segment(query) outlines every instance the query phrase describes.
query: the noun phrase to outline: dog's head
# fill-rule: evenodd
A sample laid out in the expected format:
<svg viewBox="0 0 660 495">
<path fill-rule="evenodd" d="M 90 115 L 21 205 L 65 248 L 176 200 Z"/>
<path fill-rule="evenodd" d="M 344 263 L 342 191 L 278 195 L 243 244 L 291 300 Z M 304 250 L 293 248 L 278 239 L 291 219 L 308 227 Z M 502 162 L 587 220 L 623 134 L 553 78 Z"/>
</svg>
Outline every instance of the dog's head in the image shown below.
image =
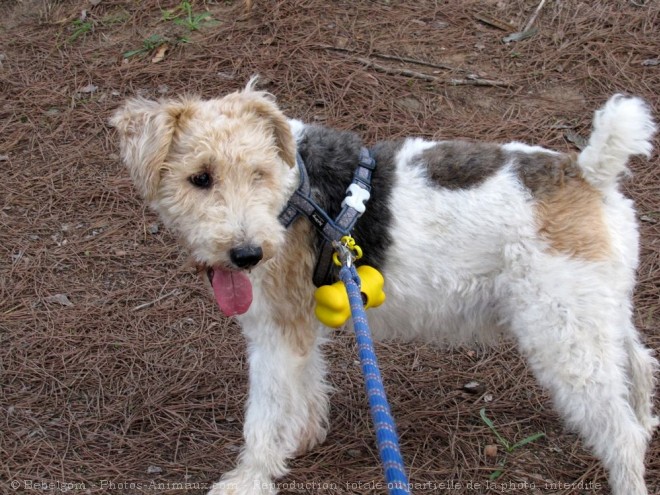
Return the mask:
<svg viewBox="0 0 660 495">
<path fill-rule="evenodd" d="M 219 99 L 203 100 L 196 98 L 154 101 L 139 98 L 128 100 L 109 121 L 118 130 L 122 157 L 138 190 L 160 216 L 165 224 L 181 237 L 198 266 L 206 268 L 217 296 L 218 287 L 238 293 L 227 297 L 240 297 L 240 285 L 246 282 L 244 271 L 271 258 L 284 243 L 284 229 L 277 219 L 294 189 L 295 143 L 288 122 L 269 94 L 254 90 L 252 80 L 245 89 Z M 225 313 L 241 313 L 244 308 L 226 304 Z"/>
</svg>

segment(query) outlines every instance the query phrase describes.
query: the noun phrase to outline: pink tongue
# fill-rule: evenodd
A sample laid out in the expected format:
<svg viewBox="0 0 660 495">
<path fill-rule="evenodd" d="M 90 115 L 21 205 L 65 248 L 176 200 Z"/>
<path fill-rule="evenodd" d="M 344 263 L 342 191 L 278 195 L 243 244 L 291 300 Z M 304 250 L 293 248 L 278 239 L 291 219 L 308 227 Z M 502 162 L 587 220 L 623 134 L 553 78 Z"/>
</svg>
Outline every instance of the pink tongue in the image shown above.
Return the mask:
<svg viewBox="0 0 660 495">
<path fill-rule="evenodd" d="M 245 313 L 249 308 L 252 301 L 252 289 L 250 281 L 246 274 L 242 272 L 218 268 L 213 268 L 213 275 L 212 284 L 216 300 L 223 313 L 227 316 L 232 316 Z"/>
</svg>

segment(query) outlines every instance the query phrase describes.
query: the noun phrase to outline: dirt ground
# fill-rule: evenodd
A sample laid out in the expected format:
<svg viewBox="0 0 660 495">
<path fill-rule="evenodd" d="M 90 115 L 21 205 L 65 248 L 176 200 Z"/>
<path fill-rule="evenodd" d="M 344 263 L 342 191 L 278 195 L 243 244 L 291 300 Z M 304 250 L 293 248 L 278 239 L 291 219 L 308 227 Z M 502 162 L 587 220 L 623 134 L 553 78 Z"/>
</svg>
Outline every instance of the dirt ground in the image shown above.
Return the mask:
<svg viewBox="0 0 660 495">
<path fill-rule="evenodd" d="M 231 1 L 182 2 L 178 0 L 14 1 L 1 2 L 0 8 L 0 493 L 199 493 L 232 466 L 240 445 L 247 374 L 243 339 L 235 325 L 223 318 L 199 281 L 183 266 L 187 256 L 140 201 L 118 159 L 116 136 L 107 123 L 108 115 L 129 95 L 153 97 L 195 93 L 210 97 L 238 89 L 257 72 L 289 116 L 359 132 L 367 142 L 408 135 L 502 141 L 516 139 L 570 152 L 589 131 L 593 111 L 616 91 L 643 96 L 660 116 L 660 2 L 649 0 L 548 0 L 533 23 L 536 35 L 506 44 L 502 38 L 524 27 L 538 6 L 538 0 L 352 1 L 254 1 L 251 10 Z M 452 352 L 431 346 L 384 343 L 377 347 L 415 493 L 525 493 L 538 494 L 609 493 L 603 469 L 562 426 L 513 346 L 505 343 L 493 351 L 458 349 Z M 385 494 L 352 334 L 340 330 L 326 349 L 332 369 L 331 429 L 325 444 L 292 463 L 291 474 L 282 480 L 284 493 Z M 648 345 L 659 351 L 660 173 L 657 147 L 651 160 L 634 160 L 624 189 L 636 201 L 643 241 L 635 310 L 636 322 Z M 486 458 L 483 447 L 498 442 L 478 414 L 483 406 L 503 437 L 516 441 L 540 431 L 547 436 L 510 453 Z M 660 493 L 660 436 L 656 433 L 647 456 L 647 479 L 652 493 Z M 487 487 L 490 475 L 504 462 L 504 473 Z M 472 380 L 481 384 L 476 395 L 462 389 Z"/>
</svg>

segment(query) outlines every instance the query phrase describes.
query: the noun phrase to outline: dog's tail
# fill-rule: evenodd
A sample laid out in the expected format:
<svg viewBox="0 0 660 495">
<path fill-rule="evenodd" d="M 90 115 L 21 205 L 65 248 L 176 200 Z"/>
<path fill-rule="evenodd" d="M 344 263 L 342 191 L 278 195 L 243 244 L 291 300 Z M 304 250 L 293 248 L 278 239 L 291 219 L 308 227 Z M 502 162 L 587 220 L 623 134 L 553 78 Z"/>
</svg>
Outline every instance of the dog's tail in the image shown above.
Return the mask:
<svg viewBox="0 0 660 495">
<path fill-rule="evenodd" d="M 595 112 L 593 127 L 593 131 L 589 139 L 588 145 L 579 156 L 578 161 L 584 176 L 591 184 L 600 189 L 606 189 L 615 185 L 620 174 L 629 172 L 626 164 L 631 155 L 644 155 L 648 158 L 651 154 L 652 146 L 651 140 L 656 130 L 649 108 L 642 99 L 625 97 L 621 95 L 614 95 L 601 109 Z"/>
</svg>

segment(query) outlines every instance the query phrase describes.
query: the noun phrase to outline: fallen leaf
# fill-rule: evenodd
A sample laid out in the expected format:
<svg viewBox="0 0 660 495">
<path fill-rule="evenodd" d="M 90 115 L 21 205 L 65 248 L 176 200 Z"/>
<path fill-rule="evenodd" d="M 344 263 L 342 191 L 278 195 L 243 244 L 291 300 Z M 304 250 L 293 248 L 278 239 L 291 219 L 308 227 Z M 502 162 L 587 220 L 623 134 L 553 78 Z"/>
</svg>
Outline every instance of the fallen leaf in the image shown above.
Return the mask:
<svg viewBox="0 0 660 495">
<path fill-rule="evenodd" d="M 163 472 L 163 469 L 157 466 L 150 465 L 152 466 L 148 466 L 147 471 L 148 474 L 159 474 Z"/>
<path fill-rule="evenodd" d="M 68 307 L 73 306 L 73 304 L 65 294 L 56 294 L 56 295 L 45 297 L 44 301 L 48 303 L 56 303 Z"/>
<path fill-rule="evenodd" d="M 578 149 L 583 150 L 588 144 L 588 140 L 571 130 L 567 130 L 564 134 L 565 138 L 570 142 L 574 144 Z"/>
<path fill-rule="evenodd" d="M 82 93 L 95 93 L 98 89 L 98 87 L 97 86 L 93 84 L 90 84 L 86 86 L 78 90 L 80 91 L 77 92 Z"/>
<path fill-rule="evenodd" d="M 503 43 L 508 43 L 517 41 L 521 41 L 525 39 L 529 38 L 537 34 L 538 30 L 536 28 L 532 28 L 526 31 L 514 33 L 503 38 Z"/>
<path fill-rule="evenodd" d="M 498 448 L 497 445 L 486 445 L 484 448 L 484 455 L 487 457 L 496 457 Z"/>
<path fill-rule="evenodd" d="M 350 40 L 346 37 L 342 36 L 337 36 L 336 40 L 335 41 L 335 45 L 339 48 L 346 48 L 348 45 Z"/>
<path fill-rule="evenodd" d="M 151 61 L 153 63 L 157 63 L 163 60 L 165 56 L 166 51 L 168 50 L 169 46 L 168 44 L 162 44 L 157 48 L 154 56 Z"/>
<path fill-rule="evenodd" d="M 463 385 L 462 389 L 467 392 L 473 394 L 482 394 L 485 390 L 485 386 L 476 381 L 472 381 Z"/>
<path fill-rule="evenodd" d="M 660 58 L 653 58 L 651 59 L 647 59 L 642 62 L 642 65 L 645 66 L 655 66 L 660 65 Z"/>
<path fill-rule="evenodd" d="M 408 110 L 415 111 L 419 111 L 423 110 L 424 106 L 422 102 L 417 99 L 413 97 L 407 97 L 405 98 L 401 98 L 396 100 L 396 104 L 401 107 Z"/>
</svg>

